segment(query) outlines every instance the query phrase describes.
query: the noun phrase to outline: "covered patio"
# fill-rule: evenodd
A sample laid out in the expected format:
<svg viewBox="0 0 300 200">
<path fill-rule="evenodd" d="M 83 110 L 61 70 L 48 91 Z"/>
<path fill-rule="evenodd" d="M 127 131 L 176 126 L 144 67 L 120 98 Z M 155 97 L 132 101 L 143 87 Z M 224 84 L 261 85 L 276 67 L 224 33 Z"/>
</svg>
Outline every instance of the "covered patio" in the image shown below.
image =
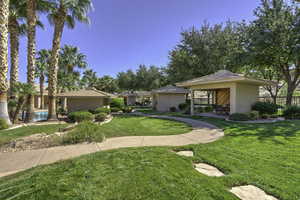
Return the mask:
<svg viewBox="0 0 300 200">
<path fill-rule="evenodd" d="M 258 100 L 259 92 L 259 87 L 268 84 L 273 84 L 268 81 L 249 78 L 243 75 L 230 72 L 226 70 L 220 70 L 213 74 L 197 78 L 176 84 L 178 86 L 188 88 L 190 89 L 191 106 L 191 115 L 195 115 L 195 108 L 206 105 L 201 104 L 197 104 L 195 96 L 196 92 L 207 92 L 207 106 L 209 105 L 213 107 L 214 112 L 218 114 L 222 114 L 243 113 L 250 112 L 252 104 Z"/>
</svg>

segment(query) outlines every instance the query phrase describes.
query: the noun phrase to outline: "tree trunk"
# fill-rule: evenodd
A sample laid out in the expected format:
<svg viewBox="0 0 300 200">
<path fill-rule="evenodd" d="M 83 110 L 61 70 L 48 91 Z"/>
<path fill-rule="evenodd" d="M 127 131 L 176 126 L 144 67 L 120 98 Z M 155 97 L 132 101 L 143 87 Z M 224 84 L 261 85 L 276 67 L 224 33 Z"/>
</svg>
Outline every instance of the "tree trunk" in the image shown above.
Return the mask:
<svg viewBox="0 0 300 200">
<path fill-rule="evenodd" d="M 60 8 L 60 12 L 59 16 L 60 17 L 55 19 L 55 23 L 54 34 L 52 51 L 51 58 L 51 62 L 49 70 L 49 77 L 48 86 L 49 98 L 48 119 L 49 120 L 57 120 L 56 108 L 56 104 L 57 84 L 58 64 L 59 60 L 59 54 L 61 39 L 63 31 L 66 15 L 66 11 L 62 8 Z"/>
<path fill-rule="evenodd" d="M 24 104 L 24 100 L 25 100 L 23 96 L 21 98 L 20 96 L 18 102 L 17 107 L 14 114 L 12 119 L 13 123 L 16 123 L 18 119 L 19 114 Z"/>
<path fill-rule="evenodd" d="M 286 105 L 288 105 L 288 106 L 292 105 L 293 95 L 296 88 L 296 86 L 294 84 L 290 83 L 288 83 L 287 94 L 286 101 Z"/>
<path fill-rule="evenodd" d="M 17 81 L 18 83 L 19 59 L 19 25 L 17 19 L 14 17 L 10 17 L 9 22 L 10 42 L 10 56 L 11 60 L 10 79 L 10 99 L 15 99 L 16 97 L 15 91 L 16 85 Z"/>
<path fill-rule="evenodd" d="M 8 27 L 9 7 L 9 0 L 0 0 L 0 118 L 2 118 L 10 125 L 11 123 L 9 117 L 7 103 L 7 96 L 8 86 L 7 82 L 8 62 Z"/>
<path fill-rule="evenodd" d="M 36 13 L 36 0 L 27 0 L 27 15 L 28 35 L 28 44 L 27 49 L 28 47 L 27 58 L 27 83 L 31 85 L 33 89 L 34 87 L 35 75 L 35 70 L 36 42 L 36 26 L 37 22 Z M 34 114 L 34 95 L 28 95 L 27 104 L 27 108 L 26 113 L 25 122 L 32 122 Z"/>
<path fill-rule="evenodd" d="M 40 104 L 40 109 L 44 109 L 44 83 L 45 79 L 44 74 L 41 74 L 40 79 L 40 100 L 41 106 Z"/>
</svg>

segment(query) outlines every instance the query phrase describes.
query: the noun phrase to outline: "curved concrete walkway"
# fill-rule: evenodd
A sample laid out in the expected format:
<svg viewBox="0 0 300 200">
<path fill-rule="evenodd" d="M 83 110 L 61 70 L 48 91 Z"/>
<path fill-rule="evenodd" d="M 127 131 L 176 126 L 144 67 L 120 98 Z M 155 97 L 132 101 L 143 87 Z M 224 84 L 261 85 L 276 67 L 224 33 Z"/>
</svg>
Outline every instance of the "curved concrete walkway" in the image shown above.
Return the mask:
<svg viewBox="0 0 300 200">
<path fill-rule="evenodd" d="M 99 151 L 131 147 L 160 146 L 182 146 L 191 144 L 208 143 L 215 141 L 224 136 L 223 131 L 212 125 L 202 121 L 187 118 L 164 116 L 147 115 L 148 117 L 152 117 L 180 121 L 191 125 L 194 129 L 190 132 L 185 134 L 164 136 L 131 136 L 110 138 L 101 143 L 95 143 L 81 144 L 48 148 L 43 149 L 9 153 L 0 153 L 0 177 L 6 176 L 12 174 L 40 165 L 53 163 L 58 161 L 76 157 L 87 154 L 93 153 Z"/>
</svg>

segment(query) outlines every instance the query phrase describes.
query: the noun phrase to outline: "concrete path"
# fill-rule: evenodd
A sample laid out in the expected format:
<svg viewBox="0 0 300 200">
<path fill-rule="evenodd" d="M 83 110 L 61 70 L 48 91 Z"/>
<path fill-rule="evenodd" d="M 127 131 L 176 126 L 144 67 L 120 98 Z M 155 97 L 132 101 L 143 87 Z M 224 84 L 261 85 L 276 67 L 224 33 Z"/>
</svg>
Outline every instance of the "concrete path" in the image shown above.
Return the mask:
<svg viewBox="0 0 300 200">
<path fill-rule="evenodd" d="M 202 121 L 187 118 L 164 116 L 159 116 L 151 115 L 151 117 L 174 120 L 184 122 L 191 125 L 194 128 L 191 132 L 179 135 L 159 136 L 134 136 L 110 138 L 101 143 L 89 143 L 48 148 L 36 150 L 32 150 L 20 152 L 4 153 L 0 153 L 0 177 L 6 176 L 21 171 L 40 165 L 53 163 L 58 161 L 72 158 L 87 154 L 93 153 L 99 151 L 131 147 L 161 146 L 182 146 L 191 144 L 208 143 L 215 141 L 224 136 L 223 131 L 212 125 Z"/>
</svg>

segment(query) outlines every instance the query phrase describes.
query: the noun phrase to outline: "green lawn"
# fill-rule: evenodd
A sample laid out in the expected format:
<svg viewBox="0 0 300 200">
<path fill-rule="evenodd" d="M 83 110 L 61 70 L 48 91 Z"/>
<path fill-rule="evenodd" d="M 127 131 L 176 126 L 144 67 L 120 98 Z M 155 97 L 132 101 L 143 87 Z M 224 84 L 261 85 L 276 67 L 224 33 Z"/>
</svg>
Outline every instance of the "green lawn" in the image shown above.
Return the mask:
<svg viewBox="0 0 300 200">
<path fill-rule="evenodd" d="M 42 166 L 8 177 L 0 179 L 0 199 L 28 200 L 39 199 L 48 200 L 52 199 L 61 200 L 87 199 L 96 200 L 151 200 L 155 199 L 162 200 L 214 200 L 218 199 L 231 200 L 239 200 L 228 191 L 233 186 L 251 184 L 258 186 L 281 200 L 300 200 L 300 121 L 282 122 L 274 124 L 255 124 L 251 125 L 227 122 L 222 120 L 203 118 L 203 120 L 211 122 L 224 129 L 226 136 L 217 142 L 208 144 L 192 145 L 175 149 L 191 149 L 196 154 L 194 158 L 181 157 L 172 152 L 175 148 L 154 148 L 156 147 L 123 149 L 97 153 L 47 166 Z M 199 173 L 192 168 L 192 163 L 198 161 L 206 162 L 213 165 L 225 172 L 226 176 L 222 177 L 208 177 Z"/>
<path fill-rule="evenodd" d="M 61 124 L 63 125 L 56 124 L 54 125 L 47 125 L 31 126 L 23 127 L 10 130 L 1 130 L 0 133 L 0 146 L 10 141 L 21 137 L 28 136 L 33 134 L 42 133 L 51 134 L 58 131 L 59 129 L 67 126 L 67 124 Z"/>
<path fill-rule="evenodd" d="M 129 136 L 146 136 L 167 135 L 172 135 L 186 133 L 192 130 L 192 128 L 184 123 L 179 122 L 175 121 L 161 119 L 157 119 L 145 117 L 131 116 L 122 115 L 118 116 L 115 116 L 113 120 L 109 123 L 99 127 L 100 132 L 102 132 L 106 137 Z"/>
</svg>

